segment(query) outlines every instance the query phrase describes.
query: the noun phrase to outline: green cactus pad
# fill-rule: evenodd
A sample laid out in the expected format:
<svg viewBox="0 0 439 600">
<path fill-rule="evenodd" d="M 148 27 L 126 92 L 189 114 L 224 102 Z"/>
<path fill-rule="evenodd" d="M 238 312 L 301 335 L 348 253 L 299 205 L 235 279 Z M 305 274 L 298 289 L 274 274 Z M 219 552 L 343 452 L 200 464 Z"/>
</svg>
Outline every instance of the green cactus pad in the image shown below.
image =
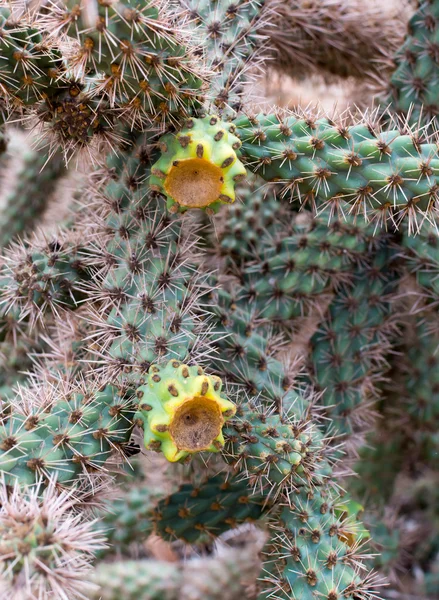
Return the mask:
<svg viewBox="0 0 439 600">
<path fill-rule="evenodd" d="M 227 474 L 220 474 L 205 481 L 198 487 L 191 484 L 185 484 L 176 492 L 160 502 L 155 509 L 154 516 L 155 530 L 163 538 L 170 541 L 176 539 L 180 539 L 188 543 L 194 544 L 205 538 L 206 534 L 210 538 L 215 537 L 246 522 L 250 522 L 259 519 L 267 508 L 262 495 L 257 493 L 253 493 L 245 479 Z"/>
</svg>

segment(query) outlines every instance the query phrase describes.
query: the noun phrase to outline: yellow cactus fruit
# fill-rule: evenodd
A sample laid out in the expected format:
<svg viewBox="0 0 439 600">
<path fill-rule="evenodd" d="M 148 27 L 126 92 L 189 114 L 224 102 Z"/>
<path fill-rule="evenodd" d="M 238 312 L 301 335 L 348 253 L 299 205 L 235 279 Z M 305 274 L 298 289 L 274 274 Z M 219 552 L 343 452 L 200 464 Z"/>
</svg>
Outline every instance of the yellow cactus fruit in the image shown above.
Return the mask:
<svg viewBox="0 0 439 600">
<path fill-rule="evenodd" d="M 217 116 L 209 115 L 200 119 L 193 118 L 187 121 L 185 128 L 175 135 L 170 133 L 162 137 L 159 143 L 162 154 L 160 158 L 152 167 L 150 185 L 152 189 L 164 194 L 167 198 L 168 208 L 173 212 L 183 211 L 193 208 L 205 209 L 208 213 L 214 213 L 222 203 L 233 203 L 235 199 L 235 184 L 246 178 L 246 169 L 239 159 L 236 152 L 241 146 L 239 138 L 234 135 L 235 127 L 232 123 L 221 121 Z"/>
<path fill-rule="evenodd" d="M 148 372 L 147 382 L 138 388 L 137 395 L 139 402 L 138 411 L 136 415 L 137 421 L 144 429 L 144 448 L 162 452 L 169 462 L 176 462 L 199 451 L 217 452 L 224 446 L 224 440 L 222 430 L 224 423 L 236 414 L 236 406 L 221 394 L 222 381 L 219 377 L 206 375 L 200 366 L 188 366 L 172 359 L 166 366 L 152 365 Z"/>
</svg>

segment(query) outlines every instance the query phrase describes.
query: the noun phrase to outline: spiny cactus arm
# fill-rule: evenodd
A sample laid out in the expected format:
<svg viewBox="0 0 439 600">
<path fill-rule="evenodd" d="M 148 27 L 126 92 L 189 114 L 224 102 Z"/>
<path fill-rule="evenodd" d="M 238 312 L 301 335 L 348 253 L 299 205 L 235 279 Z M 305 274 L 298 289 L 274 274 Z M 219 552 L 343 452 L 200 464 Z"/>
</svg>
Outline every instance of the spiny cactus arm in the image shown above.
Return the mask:
<svg viewBox="0 0 439 600">
<path fill-rule="evenodd" d="M 397 224 L 401 221 L 407 221 L 412 232 L 418 215 L 431 215 L 438 206 L 437 179 L 439 161 L 437 147 L 434 143 L 421 143 L 414 133 L 405 134 L 397 130 L 384 130 L 372 123 L 361 122 L 351 126 L 336 124 L 313 115 L 295 115 L 278 111 L 271 114 L 239 117 L 235 122 L 237 134 L 243 143 L 239 154 L 250 170 L 262 176 L 266 181 L 283 183 L 291 199 L 318 209 L 329 207 L 334 213 L 340 209 L 340 203 L 349 202 L 352 214 L 364 214 L 368 219 L 384 224 L 388 219 Z"/>
<path fill-rule="evenodd" d="M 44 98 L 57 92 L 62 85 L 58 80 L 62 70 L 61 56 L 54 46 L 38 31 L 32 18 L 22 11 L 16 12 L 0 6 L 0 98 L 6 105 L 6 109 L 19 111 L 26 106 L 35 104 Z"/>
<path fill-rule="evenodd" d="M 264 50 L 266 38 L 261 32 L 267 22 L 271 21 L 273 11 L 266 0 L 228 0 L 220 2 L 213 0 L 182 0 L 195 27 L 206 56 L 207 62 L 213 73 L 206 99 L 224 114 L 235 114 L 242 106 L 246 80 L 251 79 L 251 70 L 256 68 Z"/>
<path fill-rule="evenodd" d="M 325 0 L 321 1 L 297 0 L 286 0 L 282 2 L 274 2 L 275 8 L 271 21 L 263 31 L 269 38 L 268 45 L 276 51 L 270 64 L 281 72 L 297 78 L 306 77 L 315 72 L 322 74 L 331 80 L 336 76 L 343 78 L 350 77 L 361 79 L 383 77 L 382 68 L 390 69 L 392 56 L 402 42 L 405 34 L 406 24 L 405 16 L 408 11 L 401 10 L 401 6 L 389 8 L 377 2 L 371 2 L 366 6 L 359 0 Z"/>
<path fill-rule="evenodd" d="M 197 232 L 187 221 L 170 218 L 156 194 L 145 193 L 141 177 L 132 179 L 128 183 L 124 173 L 119 182 L 111 181 L 97 196 L 99 214 L 91 259 L 100 268 L 90 286 L 88 297 L 101 303 L 98 311 L 90 307 L 88 318 L 95 326 L 95 337 L 104 369 L 110 378 L 121 374 L 132 379 L 136 388 L 151 365 L 172 359 L 183 361 L 192 356 L 196 357 L 203 344 L 209 327 L 197 313 L 197 302 L 205 287 L 205 275 L 196 270 Z"/>
<path fill-rule="evenodd" d="M 439 105 L 437 99 L 437 84 L 439 72 L 439 56 L 436 39 L 439 25 L 439 3 L 435 0 L 426 0 L 419 3 L 417 11 L 410 20 L 406 38 L 395 56 L 395 70 L 391 78 L 387 95 L 381 100 L 384 106 L 391 105 L 391 110 L 404 117 L 410 125 L 417 127 L 423 126 L 427 128 L 430 133 L 438 130 L 434 120 L 439 112 Z"/>
<path fill-rule="evenodd" d="M 293 381 L 288 368 L 275 357 L 281 345 L 278 338 L 272 336 L 271 328 L 261 324 L 250 309 L 237 306 L 231 296 L 222 290 L 214 291 L 210 304 L 214 315 L 215 330 L 216 335 L 215 346 L 218 359 L 215 363 L 215 369 L 227 382 L 240 384 L 245 392 L 250 396 L 259 396 L 267 406 L 276 405 L 281 413 L 286 413 L 290 410 L 295 414 L 306 414 L 310 407 L 308 400 L 292 387 Z"/>
<path fill-rule="evenodd" d="M 55 6 L 49 11 L 43 11 L 37 20 L 39 27 L 49 35 L 49 39 L 58 36 L 77 39 L 76 47 L 69 53 L 67 64 L 73 75 L 79 81 L 83 81 L 85 74 L 94 76 L 87 92 L 91 96 L 100 95 L 108 98 L 109 106 L 123 108 L 133 122 L 162 122 L 191 112 L 195 107 L 199 107 L 206 81 L 206 72 L 202 61 L 195 61 L 193 54 L 194 43 L 190 36 L 182 14 L 174 14 L 175 7 L 167 7 L 154 1 L 129 3 L 113 2 L 94 5 L 95 14 L 91 14 L 89 5 L 72 1 L 62 6 Z"/>
<path fill-rule="evenodd" d="M 13 243 L 5 253 L 1 272 L 2 306 L 2 319 L 7 331 L 9 326 L 8 320 L 21 322 L 26 321 L 32 331 L 36 323 L 44 324 L 44 319 L 47 314 L 56 314 L 64 309 L 75 309 L 84 296 L 83 287 L 92 274 L 87 267 L 86 252 L 81 245 L 70 240 L 70 233 L 61 231 L 47 240 L 38 235 L 29 241 Z"/>
<path fill-rule="evenodd" d="M 164 491 L 157 487 L 152 488 L 151 483 L 143 485 L 138 485 L 131 483 L 127 491 L 120 490 L 122 495 L 104 502 L 102 509 L 99 513 L 99 520 L 96 526 L 105 536 L 108 546 L 104 549 L 100 550 L 98 555 L 100 560 L 110 554 L 126 552 L 132 543 L 142 544 L 153 531 L 154 526 L 152 518 L 154 509 L 158 501 L 165 495 Z M 122 481 L 122 486 L 127 483 Z"/>
<path fill-rule="evenodd" d="M 9 484 L 32 485 L 42 478 L 47 480 L 55 476 L 59 484 L 70 486 L 84 473 L 92 473 L 103 469 L 105 462 L 113 451 L 121 451 L 130 438 L 133 426 L 134 402 L 131 393 L 108 386 L 100 390 L 94 389 L 89 383 L 83 387 L 70 385 L 63 387 L 62 383 L 57 386 L 50 382 L 45 385 L 24 387 L 20 388 L 15 398 L 10 400 L 11 411 L 3 420 L 0 431 L 0 471 L 4 472 L 5 481 Z"/>
<path fill-rule="evenodd" d="M 0 213 L 0 246 L 4 247 L 17 238 L 29 233 L 44 210 L 59 179 L 66 172 L 61 158 L 58 154 L 50 158 L 45 152 L 36 152 L 30 149 L 23 154 L 23 163 L 20 169 L 15 175 L 16 183 L 6 197 Z"/>
<path fill-rule="evenodd" d="M 401 371 L 402 380 L 398 384 L 398 403 L 394 408 L 393 412 L 400 416 L 401 428 L 411 449 L 411 456 L 413 460 L 433 468 L 435 464 L 439 450 L 439 436 L 437 430 L 437 425 L 439 418 L 439 332 L 437 311 L 416 315 L 413 330 L 408 329 L 405 334 L 410 341 L 404 348 L 403 362 L 404 367 Z"/>
<path fill-rule="evenodd" d="M 376 233 L 374 227 L 365 225 L 361 217 L 356 224 L 351 217 L 344 220 L 331 219 L 330 211 L 326 210 L 313 220 L 297 219 L 291 214 L 285 214 L 285 222 L 277 224 L 275 239 L 271 232 L 262 233 L 258 241 L 259 254 L 253 254 L 252 259 L 239 267 L 231 265 L 230 272 L 239 276 L 240 284 L 234 295 L 235 304 L 247 309 L 260 319 L 267 319 L 277 326 L 290 324 L 290 320 L 307 315 L 328 300 L 330 294 L 344 283 L 349 282 L 356 265 L 363 262 L 365 256 L 380 238 Z"/>
<path fill-rule="evenodd" d="M 433 221 L 424 225 L 419 235 L 412 237 L 406 234 L 402 237 L 402 257 L 409 271 L 415 275 L 417 282 L 422 290 L 425 299 L 431 303 L 436 303 L 439 298 L 439 236 L 437 228 L 437 222 Z"/>
<path fill-rule="evenodd" d="M 354 447 L 363 441 L 364 432 L 374 423 L 373 405 L 377 392 L 376 385 L 388 368 L 386 361 L 395 333 L 396 321 L 392 300 L 400 280 L 394 265 L 394 252 L 383 238 L 380 246 L 353 270 L 351 281 L 339 287 L 322 322 L 310 342 L 309 368 L 311 375 L 311 384 L 322 394 L 318 402 L 324 407 L 333 431 L 347 439 Z"/>
<path fill-rule="evenodd" d="M 71 491 L 62 491 L 57 487 L 56 479 L 51 478 L 45 490 L 42 482 L 30 489 L 16 482 L 6 486 L 5 478 L 0 478 L 0 586 L 2 597 L 6 600 L 36 596 L 47 597 L 66 597 L 79 600 L 84 598 L 84 593 L 93 593 L 97 587 L 87 581 L 94 553 L 105 546 L 104 538 L 91 521 L 87 521 L 81 513 L 71 511 L 79 492 L 75 489 L 76 497 Z"/>
<path fill-rule="evenodd" d="M 210 557 L 202 557 L 185 562 L 173 563 L 151 560 L 118 562 L 98 565 L 94 572 L 92 581 L 100 587 L 90 598 L 94 600 L 117 600 L 122 597 L 127 600 L 135 600 L 140 597 L 144 600 L 215 600 L 226 597 L 230 600 L 240 600 L 245 596 L 247 587 L 255 583 L 260 570 L 259 545 L 246 544 L 242 549 L 223 547 L 220 552 Z"/>
<path fill-rule="evenodd" d="M 287 208 L 284 203 L 280 203 L 275 194 L 264 186 L 264 182 L 261 178 L 254 176 L 248 176 L 247 181 L 237 187 L 236 191 L 239 202 L 224 207 L 219 215 L 217 227 L 212 240 L 212 245 L 215 249 L 219 258 L 224 260 L 225 264 L 223 270 L 233 273 L 234 266 L 239 266 L 257 256 L 263 256 L 267 236 L 271 236 L 274 246 L 278 240 L 278 233 L 285 233 L 286 225 L 290 218 Z"/>
<path fill-rule="evenodd" d="M 376 587 L 379 581 L 375 574 L 363 569 L 362 563 L 367 556 L 362 555 L 359 542 L 363 529 L 354 519 L 344 518 L 342 509 L 337 509 L 346 499 L 341 500 L 329 489 L 309 488 L 305 487 L 289 499 L 289 504 L 283 508 L 278 521 L 273 523 L 276 534 L 263 568 L 264 590 L 259 596 L 260 600 L 274 596 L 282 600 L 294 599 L 311 600 L 317 596 L 327 600 L 336 600 L 343 597 L 358 597 L 370 600 L 377 598 Z"/>
<path fill-rule="evenodd" d="M 200 485 L 185 484 L 177 491 L 159 502 L 155 508 L 153 521 L 156 533 L 166 540 L 172 541 L 176 539 L 192 544 L 218 537 L 223 533 L 244 523 L 256 521 L 266 512 L 268 506 L 264 506 L 263 497 L 257 493 L 253 494 L 249 488 L 246 481 L 239 477 L 225 473 L 209 478 Z"/>
</svg>

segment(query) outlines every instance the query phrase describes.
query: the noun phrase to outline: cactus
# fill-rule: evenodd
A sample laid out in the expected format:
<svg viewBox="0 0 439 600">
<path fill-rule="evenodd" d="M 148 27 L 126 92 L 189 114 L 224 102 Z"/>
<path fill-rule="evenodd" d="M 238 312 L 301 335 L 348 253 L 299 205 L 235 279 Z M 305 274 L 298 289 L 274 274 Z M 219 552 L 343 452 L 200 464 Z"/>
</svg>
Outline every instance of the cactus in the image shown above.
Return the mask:
<svg viewBox="0 0 439 600">
<path fill-rule="evenodd" d="M 259 568 L 259 561 L 257 551 L 250 542 L 243 549 L 224 547 L 215 556 L 193 559 L 182 564 L 162 561 L 124 561 L 100 565 L 94 576 L 94 582 L 100 586 L 92 598 L 110 600 L 122 597 L 129 599 L 134 599 L 140 596 L 146 600 L 199 600 L 203 599 L 215 600 L 225 595 L 231 600 L 239 600 L 246 592 L 247 587 L 255 581 Z"/>
<path fill-rule="evenodd" d="M 236 410 L 234 404 L 221 394 L 221 380 L 217 377 L 205 375 L 201 367 L 190 367 L 177 361 L 170 361 L 164 368 L 154 365 L 150 367 L 146 384 L 138 387 L 136 393 L 139 400 L 139 410 L 136 417 L 143 424 L 145 448 L 161 450 L 169 461 L 174 462 L 184 458 L 192 453 L 202 451 L 217 452 L 224 444 L 222 429 L 226 421 L 232 417 Z"/>
<path fill-rule="evenodd" d="M 47 206 L 50 195 L 53 191 L 56 184 L 65 171 L 61 157 L 57 156 L 50 159 L 46 154 L 28 150 L 23 157 L 23 164 L 17 175 L 17 184 L 10 192 L 5 199 L 5 205 L 0 214 L 0 246 L 5 247 L 14 239 L 28 235 Z M 44 167 L 47 161 L 47 168 Z"/>
<path fill-rule="evenodd" d="M 433 121 L 438 112 L 437 97 L 436 91 L 438 71 L 438 58 L 436 52 L 436 36 L 439 12 L 436 2 L 426 1 L 419 3 L 418 11 L 411 17 L 408 27 L 408 35 L 395 56 L 396 67 L 390 79 L 388 86 L 388 94 L 384 101 L 391 102 L 394 111 L 405 116 L 412 125 L 427 125 L 430 131 L 434 132 L 436 128 Z"/>
<path fill-rule="evenodd" d="M 0 588 L 5 599 L 12 600 L 34 592 L 46 597 L 59 594 L 61 581 L 63 581 L 63 593 L 72 598 L 82 598 L 84 591 L 92 592 L 94 587 L 83 580 L 90 568 L 93 553 L 104 546 L 104 539 L 98 532 L 93 530 L 92 522 L 85 521 L 80 513 L 75 515 L 70 509 L 79 501 L 71 492 L 57 492 L 56 481 L 52 479 L 49 485 L 43 492 L 39 486 L 30 489 L 19 485 L 17 480 L 11 488 L 3 486 L 1 492 L 0 527 L 0 552 L 2 559 L 0 574 Z"/>
<path fill-rule="evenodd" d="M 154 520 L 155 530 L 166 540 L 180 539 L 188 543 L 200 543 L 207 535 L 214 538 L 231 529 L 239 526 L 246 522 L 257 521 L 266 510 L 261 495 L 250 494 L 246 482 L 233 477 L 229 478 L 220 474 L 205 481 L 201 487 L 190 484 L 185 484 L 176 492 L 160 502 L 156 507 L 154 513 Z"/>
<path fill-rule="evenodd" d="M 382 67 L 387 67 L 387 76 L 391 68 L 391 58 L 404 38 L 408 10 L 402 10 L 407 6 L 385 6 L 373 1 L 366 8 L 357 0 L 325 0 L 320 2 L 305 0 L 288 0 L 275 7 L 274 15 L 265 32 L 269 37 L 269 45 L 274 51 L 273 59 L 277 70 L 297 78 L 309 75 L 310 70 L 320 73 L 330 80 L 335 76 L 343 78 L 354 77 L 359 80 L 378 77 L 383 78 Z"/>
<path fill-rule="evenodd" d="M 58 388 L 43 386 L 39 388 L 21 389 L 15 398 L 11 399 L 11 414 L 6 416 L 1 425 L 0 438 L 0 466 L 6 482 L 12 485 L 16 480 L 21 485 L 31 485 L 39 482 L 41 478 L 57 477 L 57 482 L 71 485 L 83 472 L 101 470 L 110 454 L 128 442 L 132 428 L 133 402 L 130 395 L 108 385 L 103 390 L 79 389 L 63 393 L 62 386 Z"/>
<path fill-rule="evenodd" d="M 176 136 L 163 137 L 160 141 L 162 156 L 152 168 L 151 188 L 166 195 L 169 209 L 204 208 L 208 206 L 212 212 L 221 203 L 231 203 L 235 200 L 234 183 L 246 177 L 246 170 L 237 158 L 236 151 L 240 146 L 240 140 L 233 134 L 234 128 L 232 124 L 219 121 L 217 117 L 209 115 L 202 119 L 193 119 L 188 121 L 185 128 Z"/>
<path fill-rule="evenodd" d="M 82 598 L 277 599 L 377 600 L 383 576 L 389 577 L 393 595 L 418 584 L 433 595 L 439 539 L 435 493 L 437 446 L 436 366 L 438 285 L 437 142 L 428 134 L 436 128 L 421 118 L 422 93 L 415 98 L 403 80 L 405 61 L 430 95 L 435 86 L 434 47 L 436 0 L 420 3 L 402 52 L 396 53 L 393 80 L 384 85 L 396 95 L 384 112 L 382 96 L 373 112 L 359 116 L 356 110 L 330 118 L 308 109 L 251 106 L 263 89 L 258 72 L 269 74 L 276 47 L 283 51 L 275 69 L 307 78 L 314 68 L 331 80 L 352 74 L 357 80 L 386 79 L 390 54 L 401 41 L 400 17 L 390 21 L 355 0 L 314 2 L 255 0 L 98 1 L 0 2 L 0 169 L 11 185 L 4 186 L 0 271 L 0 596 L 10 600 L 71 600 Z M 8 160 L 7 138 L 15 136 L 11 123 L 38 131 L 34 148 L 14 175 Z M 55 212 L 65 183 L 73 188 L 66 221 L 49 228 L 37 219 L 50 193 Z M 310 27 L 318 27 L 318 44 L 309 45 Z M 350 41 L 348 23 L 362 34 Z"/>
</svg>

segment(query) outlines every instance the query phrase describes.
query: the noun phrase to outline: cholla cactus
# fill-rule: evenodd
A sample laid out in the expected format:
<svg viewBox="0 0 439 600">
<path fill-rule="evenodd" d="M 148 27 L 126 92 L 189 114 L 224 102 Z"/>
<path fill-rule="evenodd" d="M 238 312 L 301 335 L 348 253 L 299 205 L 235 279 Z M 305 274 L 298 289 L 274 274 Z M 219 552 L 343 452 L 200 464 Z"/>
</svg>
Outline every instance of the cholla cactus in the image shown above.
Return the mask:
<svg viewBox="0 0 439 600">
<path fill-rule="evenodd" d="M 439 160 L 435 132 L 437 71 L 435 44 L 438 1 L 420 2 L 405 42 L 401 14 L 381 18 L 381 11 L 355 1 L 173 0 L 0 1 L 0 176 L 2 181 L 0 305 L 0 593 L 6 600 L 50 600 L 144 598 L 167 600 L 265 600 L 378 600 L 381 587 L 390 581 L 392 594 L 419 581 L 430 599 L 436 594 L 439 529 L 436 506 L 438 434 L 437 373 L 439 266 L 437 223 Z M 303 78 L 318 70 L 328 79 L 352 77 L 387 88 L 370 112 L 329 117 L 314 111 L 258 106 L 251 85 L 274 64 L 280 72 Z M 17 128 L 31 130 L 22 163 L 10 158 Z"/>
</svg>

